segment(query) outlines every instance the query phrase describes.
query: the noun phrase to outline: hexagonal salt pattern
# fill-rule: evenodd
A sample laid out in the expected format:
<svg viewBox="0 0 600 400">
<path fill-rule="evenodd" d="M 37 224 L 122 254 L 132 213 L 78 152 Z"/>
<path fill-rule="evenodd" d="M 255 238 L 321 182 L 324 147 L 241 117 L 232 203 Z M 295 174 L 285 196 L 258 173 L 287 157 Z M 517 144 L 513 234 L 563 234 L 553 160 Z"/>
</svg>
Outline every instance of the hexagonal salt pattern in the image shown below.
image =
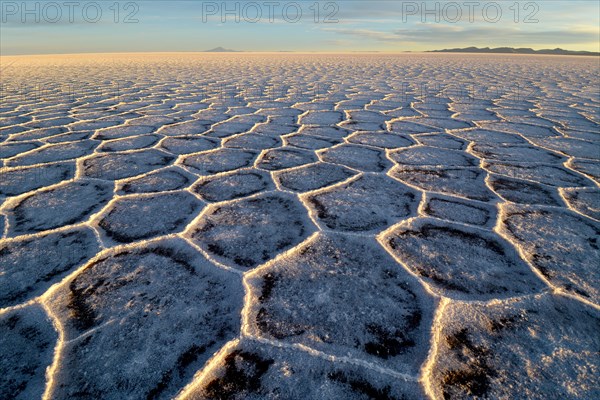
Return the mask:
<svg viewBox="0 0 600 400">
<path fill-rule="evenodd" d="M 227 264 L 244 270 L 253 268 L 273 258 L 278 254 L 295 246 L 307 238 L 314 229 L 314 225 L 303 214 L 307 212 L 296 199 L 289 195 L 269 193 L 267 194 L 209 207 L 191 228 L 188 234 L 192 241 L 202 247 L 210 254 Z"/>
<path fill-rule="evenodd" d="M 154 149 L 129 152 L 99 153 L 83 160 L 81 166 L 83 175 L 93 178 L 108 180 L 114 180 L 132 177 L 138 175 L 166 166 L 176 158 L 173 155 Z"/>
<path fill-rule="evenodd" d="M 289 190 L 300 192 L 304 192 L 319 189 L 345 180 L 357 174 L 357 172 L 339 165 L 324 163 L 319 163 L 313 164 L 283 171 L 274 174 L 277 180 L 282 187 Z"/>
<path fill-rule="evenodd" d="M 0 278 L 0 307 L 15 305 L 37 295 L 41 295 L 53 284 L 58 282 L 73 269 L 94 256 L 100 249 L 99 243 L 92 229 L 83 227 L 45 234 L 41 234 L 33 237 L 6 240 L 0 243 L 0 267 L 2 271 Z"/>
<path fill-rule="evenodd" d="M 239 329 L 239 314 L 243 295 L 239 277 L 217 268 L 182 240 L 166 240 L 109 253 L 89 264 L 76 276 L 72 278 L 47 300 L 64 326 L 67 341 L 60 350 L 62 369 L 58 372 L 50 394 L 58 398 L 128 398 L 142 395 L 148 398 L 163 398 L 175 394 L 219 347 L 236 335 Z"/>
<path fill-rule="evenodd" d="M 42 397 L 46 383 L 45 370 L 52 364 L 53 352 L 58 336 L 52 327 L 52 323 L 39 305 L 34 305 L 23 308 L 5 312 L 0 315 L 0 347 L 2 354 L 0 365 L 2 372 L 0 376 L 0 397 L 7 399 L 29 399 Z"/>
<path fill-rule="evenodd" d="M 38 191 L 32 194 L 15 199 L 14 204 L 6 206 L 9 211 L 9 235 L 13 236 L 21 234 L 32 233 L 53 229 L 81 222 L 85 220 L 109 201 L 113 194 L 114 184 L 100 181 L 74 181 Z"/>
<path fill-rule="evenodd" d="M 204 199 L 208 201 L 216 202 L 235 199 L 248 196 L 274 187 L 270 175 L 263 171 L 247 169 L 200 179 L 194 186 L 192 190 Z"/>
<path fill-rule="evenodd" d="M 19 58 L 18 68 L 2 69 L 2 81 L 14 88 L 32 81 L 49 88 L 42 97 L 3 92 L 0 121 L 0 398 L 207 399 L 478 399 L 515 398 L 598 399 L 598 376 L 600 195 L 599 108 L 596 60 L 587 58 L 535 59 L 507 56 L 497 59 L 413 53 L 409 55 L 198 55 L 194 54 Z M 68 99 L 52 82 L 63 81 L 65 69 L 92 83 L 76 87 Z M 468 82 L 480 88 L 476 94 L 456 94 L 455 82 Z M 118 96 L 110 89 L 94 82 L 119 82 Z M 513 82 L 532 88 L 524 97 Z"/>
<path fill-rule="evenodd" d="M 317 399 L 331 400 L 340 399 L 419 399 L 424 398 L 423 390 L 416 381 L 392 375 L 380 374 L 364 366 L 316 357 L 295 349 L 276 347 L 250 341 L 236 342 L 226 348 L 224 353 L 209 366 L 206 372 L 198 382 L 184 391 L 181 398 L 188 400 L 232 398 L 230 399 L 275 399 L 283 397 L 290 400 Z"/>
<path fill-rule="evenodd" d="M 318 220 L 322 222 L 328 229 L 355 232 L 377 232 L 413 214 L 419 199 L 417 193 L 410 188 L 394 180 L 382 175 L 364 175 L 351 182 L 332 187 L 306 197 L 307 202 L 314 211 Z"/>
<path fill-rule="evenodd" d="M 587 399 L 595 398 L 599 392 L 597 382 L 594 377 L 600 365 L 597 355 L 597 350 L 600 343 L 597 333 L 600 326 L 600 314 L 598 310 L 568 298 L 546 294 L 522 299 L 512 299 L 504 303 L 490 305 L 457 303 L 448 305 L 437 324 L 438 334 L 438 347 L 431 366 L 432 379 L 430 383 L 434 397 L 463 399 L 480 398 L 513 398 L 546 399 L 550 398 Z"/>
<path fill-rule="evenodd" d="M 477 300 L 499 298 L 538 292 L 544 287 L 542 283 L 530 269 L 518 256 L 515 250 L 494 234 L 445 222 L 423 219 L 405 223 L 387 233 L 382 239 L 390 252 L 411 271 L 422 278 L 434 291 L 446 297 Z"/>
<path fill-rule="evenodd" d="M 74 163 L 52 163 L 54 164 L 29 167 L 3 168 L 1 173 L 0 188 L 0 196 L 14 196 L 22 194 L 67 180 L 74 178 L 75 172 L 75 167 Z"/>
<path fill-rule="evenodd" d="M 551 283 L 567 291 L 579 295 L 596 303 L 600 302 L 600 271 L 597 267 L 600 263 L 600 249 L 598 243 L 598 238 L 600 234 L 600 223 L 571 211 L 552 208 L 522 207 L 515 205 L 509 205 L 503 208 L 501 218 L 501 231 L 525 250 L 525 258 Z"/>
<path fill-rule="evenodd" d="M 392 258 L 372 239 L 340 234 L 319 234 L 314 239 L 249 276 L 247 282 L 251 287 L 252 298 L 247 313 L 249 334 L 297 343 L 338 356 L 349 355 L 409 373 L 416 373 L 425 357 L 424 343 L 429 334 L 429 328 L 433 314 L 433 301 L 414 277 L 394 262 Z"/>
<path fill-rule="evenodd" d="M 128 243 L 157 236 L 161 236 L 183 230 L 188 223 L 192 220 L 202 207 L 204 203 L 188 192 L 172 192 L 146 195 L 132 196 L 116 199 L 108 208 L 98 222 L 98 226 L 113 240 L 120 243 Z"/>
</svg>

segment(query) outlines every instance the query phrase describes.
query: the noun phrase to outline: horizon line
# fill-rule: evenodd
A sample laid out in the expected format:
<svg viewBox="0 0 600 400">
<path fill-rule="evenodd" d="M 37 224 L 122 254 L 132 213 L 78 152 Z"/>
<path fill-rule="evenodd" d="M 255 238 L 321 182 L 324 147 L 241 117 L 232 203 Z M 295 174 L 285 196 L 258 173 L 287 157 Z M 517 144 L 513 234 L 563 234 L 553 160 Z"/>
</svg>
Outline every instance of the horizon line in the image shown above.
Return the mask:
<svg viewBox="0 0 600 400">
<path fill-rule="evenodd" d="M 149 54 L 198 54 L 221 55 L 260 54 L 349 54 L 363 53 L 366 54 L 370 53 L 395 55 L 396 54 L 444 54 L 467 55 L 488 55 L 505 56 L 509 55 L 516 56 L 558 56 L 563 57 L 567 56 L 586 57 L 599 57 L 600 53 L 591 51 L 581 50 L 571 52 L 587 52 L 592 54 L 586 55 L 556 54 L 529 54 L 525 53 L 465 52 L 451 51 L 454 49 L 442 49 L 444 50 L 400 51 L 370 50 L 338 51 L 321 51 L 317 50 L 289 51 L 285 50 L 259 51 L 248 51 L 242 50 L 217 52 L 219 51 L 202 50 L 200 51 L 193 50 L 185 51 L 114 51 L 98 52 L 92 51 L 88 52 L 66 53 L 40 53 L 18 54 L 0 54 L 0 58 L 11 57 L 44 56 L 64 56 L 87 55 L 102 55 Z M 535 51 L 552 49 L 534 49 Z M 570 51 L 565 49 L 561 50 Z"/>
</svg>

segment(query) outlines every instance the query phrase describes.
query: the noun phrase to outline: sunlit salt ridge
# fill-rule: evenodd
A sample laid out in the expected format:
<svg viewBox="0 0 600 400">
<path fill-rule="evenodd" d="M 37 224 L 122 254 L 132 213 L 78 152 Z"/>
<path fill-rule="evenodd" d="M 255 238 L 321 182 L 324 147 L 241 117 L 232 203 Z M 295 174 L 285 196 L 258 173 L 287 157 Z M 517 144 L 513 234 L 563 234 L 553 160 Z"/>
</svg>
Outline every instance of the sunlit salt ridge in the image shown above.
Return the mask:
<svg viewBox="0 0 600 400">
<path fill-rule="evenodd" d="M 166 54 L 11 57 L 2 75 L 4 88 L 0 111 L 0 367 L 0 398 L 208 399 L 477 398 L 586 399 L 600 396 L 597 380 L 600 319 L 599 305 L 600 161 L 598 66 L 596 58 L 412 54 L 408 55 L 364 55 Z"/>
</svg>

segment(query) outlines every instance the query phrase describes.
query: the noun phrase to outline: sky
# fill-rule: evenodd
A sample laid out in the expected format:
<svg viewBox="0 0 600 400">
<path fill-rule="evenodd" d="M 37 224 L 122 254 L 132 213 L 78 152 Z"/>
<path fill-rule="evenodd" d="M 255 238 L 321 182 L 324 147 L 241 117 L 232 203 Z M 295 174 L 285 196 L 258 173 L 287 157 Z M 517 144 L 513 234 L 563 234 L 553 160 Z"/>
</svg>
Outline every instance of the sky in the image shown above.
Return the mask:
<svg viewBox="0 0 600 400">
<path fill-rule="evenodd" d="M 372 51 L 388 52 L 421 51 L 469 46 L 486 47 L 530 47 L 535 49 L 556 48 L 575 50 L 600 51 L 600 2 L 543 0 L 533 1 L 400 1 L 362 1 L 358 0 L 326 1 L 303 0 L 291 1 L 112 1 L 1 1 L 0 6 L 0 55 L 62 53 L 200 51 L 220 47 L 244 51 L 308 51 L 331 52 Z"/>
</svg>

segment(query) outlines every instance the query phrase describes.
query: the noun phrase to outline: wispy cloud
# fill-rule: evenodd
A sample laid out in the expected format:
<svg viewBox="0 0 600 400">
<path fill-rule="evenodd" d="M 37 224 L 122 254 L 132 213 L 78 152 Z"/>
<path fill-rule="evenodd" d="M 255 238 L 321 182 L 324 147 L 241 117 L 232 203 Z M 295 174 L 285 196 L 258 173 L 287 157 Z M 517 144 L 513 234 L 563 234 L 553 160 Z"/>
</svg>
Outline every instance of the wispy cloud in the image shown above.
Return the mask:
<svg viewBox="0 0 600 400">
<path fill-rule="evenodd" d="M 372 39 L 378 41 L 390 41 L 395 42 L 401 40 L 396 33 L 392 32 L 387 32 L 368 29 L 336 28 L 322 28 L 323 31 L 339 33 L 340 34 L 360 37 L 361 38 Z"/>
<path fill-rule="evenodd" d="M 557 45 L 575 43 L 593 43 L 598 41 L 598 30 L 591 27 L 549 30 L 524 30 L 518 27 L 506 27 L 488 26 L 470 27 L 440 24 L 423 24 L 416 26 L 388 31 L 365 29 L 339 28 L 323 28 L 324 31 L 332 32 L 343 35 L 347 35 L 369 40 L 390 43 L 428 43 L 434 48 L 439 44 L 490 44 L 490 38 L 501 38 L 504 45 L 510 46 L 517 45 L 538 44 Z"/>
</svg>

